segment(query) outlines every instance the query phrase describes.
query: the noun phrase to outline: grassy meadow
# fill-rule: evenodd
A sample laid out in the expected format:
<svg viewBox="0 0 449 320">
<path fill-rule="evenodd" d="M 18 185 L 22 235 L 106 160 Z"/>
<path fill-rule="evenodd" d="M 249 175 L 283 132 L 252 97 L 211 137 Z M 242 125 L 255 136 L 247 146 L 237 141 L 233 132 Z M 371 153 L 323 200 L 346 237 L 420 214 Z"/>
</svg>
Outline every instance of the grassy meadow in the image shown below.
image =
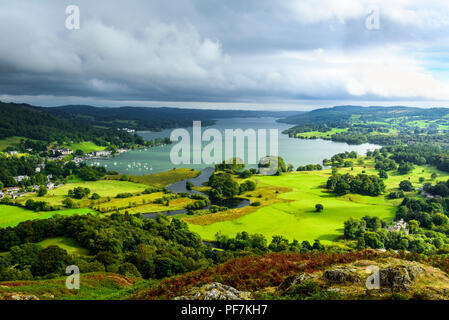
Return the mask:
<svg viewBox="0 0 449 320">
<path fill-rule="evenodd" d="M 103 146 L 99 146 L 92 142 L 88 141 L 83 141 L 85 142 L 76 143 L 72 143 L 67 147 L 74 151 L 79 150 L 83 151 L 85 153 L 89 153 L 97 151 L 102 151 L 106 149 L 107 148 Z"/>
<path fill-rule="evenodd" d="M 91 213 L 95 213 L 92 209 L 71 209 L 55 211 L 45 212 L 36 212 L 19 207 L 13 206 L 4 205 L 0 205 L 0 228 L 13 227 L 24 221 L 40 219 L 47 219 L 51 217 L 56 214 L 66 216 L 70 216 L 78 214 L 81 215 Z"/>
<path fill-rule="evenodd" d="M 102 197 L 114 197 L 120 193 L 136 193 L 144 191 L 147 187 L 146 185 L 126 181 L 104 180 L 99 180 L 99 181 L 68 183 L 61 187 L 53 190 L 49 190 L 45 196 L 39 197 L 34 193 L 19 199 L 19 202 L 23 203 L 30 199 L 37 201 L 43 201 L 47 202 L 51 205 L 55 205 L 60 206 L 67 195 L 68 191 L 77 187 L 89 188 L 91 193 L 98 193 Z M 74 202 L 90 202 L 89 200 L 83 199 Z"/>
<path fill-rule="evenodd" d="M 311 241 L 318 239 L 324 243 L 336 240 L 343 234 L 343 223 L 351 217 L 360 219 L 364 216 L 376 216 L 387 222 L 393 219 L 397 206 L 401 200 L 386 200 L 384 196 L 374 197 L 353 194 L 337 197 L 329 193 L 323 187 L 331 174 L 331 170 L 322 170 L 324 171 L 286 173 L 281 176 L 274 176 L 254 177 L 258 184 L 258 190 L 267 186 L 289 188 L 291 191 L 278 194 L 279 201 L 267 206 L 263 206 L 256 210 L 232 220 L 217 219 L 217 222 L 201 223 L 201 217 L 194 219 L 183 219 L 188 223 L 191 230 L 200 234 L 203 239 L 214 240 L 214 235 L 218 232 L 234 237 L 237 232 L 246 231 L 250 233 L 259 233 L 264 234 L 268 240 L 274 235 L 283 235 L 289 239 L 306 240 Z M 441 180 L 448 179 L 449 175 L 429 166 L 417 166 L 410 174 L 402 175 L 389 171 L 389 177 L 385 182 L 388 191 L 397 189 L 399 182 L 408 178 L 416 188 L 420 185 L 419 178 L 424 176 L 427 182 L 431 182 L 430 175 L 435 172 Z M 364 171 L 368 174 L 378 174 L 371 162 L 365 162 L 364 167 L 346 168 L 339 169 L 339 173 L 347 173 L 356 174 Z M 321 204 L 325 207 L 321 213 L 315 211 L 315 204 Z"/>
<path fill-rule="evenodd" d="M 312 131 L 300 133 L 299 132 L 296 136 L 299 138 L 310 138 L 314 137 L 324 139 L 330 139 L 332 135 L 339 133 L 346 132 L 348 129 L 333 128 L 329 131 L 325 132 L 316 131 Z"/>
<path fill-rule="evenodd" d="M 13 136 L 14 137 L 3 138 L 5 139 L 0 139 L 0 151 L 2 151 L 9 147 L 15 147 L 20 143 L 21 137 Z"/>
<path fill-rule="evenodd" d="M 65 250 L 70 254 L 81 255 L 88 255 L 88 250 L 79 246 L 79 244 L 73 239 L 65 237 L 58 237 L 54 238 L 49 238 L 37 243 L 35 243 L 43 248 L 47 248 L 49 246 L 55 245 Z"/>
</svg>

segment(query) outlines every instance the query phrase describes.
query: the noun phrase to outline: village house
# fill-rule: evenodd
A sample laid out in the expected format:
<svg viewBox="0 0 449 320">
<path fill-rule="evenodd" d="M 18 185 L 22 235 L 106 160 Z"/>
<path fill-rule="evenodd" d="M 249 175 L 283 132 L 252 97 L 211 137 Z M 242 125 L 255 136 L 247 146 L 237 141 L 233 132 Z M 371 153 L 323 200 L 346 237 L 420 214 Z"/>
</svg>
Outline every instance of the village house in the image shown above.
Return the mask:
<svg viewBox="0 0 449 320">
<path fill-rule="evenodd" d="M 52 152 L 55 153 L 61 153 L 63 155 L 69 155 L 73 153 L 73 150 L 64 148 L 59 148 L 61 149 L 52 149 Z"/>
<path fill-rule="evenodd" d="M 404 231 L 407 235 L 409 232 L 409 231 L 407 227 L 407 223 L 402 219 L 400 221 L 396 221 L 394 225 L 386 227 L 386 231 L 387 230 L 391 232 L 392 231 Z"/>
<path fill-rule="evenodd" d="M 128 132 L 129 133 L 135 133 L 136 131 L 137 130 L 127 128 L 123 128 L 120 130 Z M 119 130 L 121 129 L 117 129 Z"/>
<path fill-rule="evenodd" d="M 10 151 L 9 154 L 12 155 L 18 155 L 18 151 Z"/>
<path fill-rule="evenodd" d="M 128 149 L 124 148 L 119 148 L 121 149 L 117 149 L 117 153 L 121 154 L 120 153 L 128 152 Z"/>
<path fill-rule="evenodd" d="M 5 187 L 5 191 L 7 194 L 11 194 L 15 192 L 17 192 L 21 189 L 18 187 L 7 187 L 6 189 Z"/>
<path fill-rule="evenodd" d="M 22 181 L 26 179 L 29 179 L 29 176 L 25 175 L 20 175 L 22 176 L 18 176 L 14 177 L 14 179 L 17 183 Z"/>
<path fill-rule="evenodd" d="M 113 152 L 109 151 L 103 150 L 105 151 L 99 151 L 95 152 L 95 156 L 100 157 L 106 157 L 111 155 L 112 153 Z"/>
<path fill-rule="evenodd" d="M 53 190 L 55 187 L 54 183 L 50 182 L 46 184 L 46 186 L 48 190 Z"/>
</svg>

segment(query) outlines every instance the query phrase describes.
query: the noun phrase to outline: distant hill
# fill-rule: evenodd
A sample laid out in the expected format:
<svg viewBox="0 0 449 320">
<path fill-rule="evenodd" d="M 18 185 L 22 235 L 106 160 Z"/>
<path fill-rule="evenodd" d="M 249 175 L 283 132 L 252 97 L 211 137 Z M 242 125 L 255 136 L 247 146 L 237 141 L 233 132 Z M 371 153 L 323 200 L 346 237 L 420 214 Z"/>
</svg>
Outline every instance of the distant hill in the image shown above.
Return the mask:
<svg viewBox="0 0 449 320">
<path fill-rule="evenodd" d="M 23 104 L 0 102 L 0 140 L 13 137 L 17 139 L 24 138 L 40 141 L 41 146 L 34 146 L 29 143 L 28 147 L 42 149 L 44 143 L 56 142 L 60 144 L 75 142 L 91 141 L 99 145 L 111 145 L 122 146 L 136 144 L 143 138 L 135 136 L 117 128 L 126 128 L 140 130 L 158 131 L 167 129 L 191 126 L 194 120 L 201 120 L 204 125 L 213 125 L 214 119 L 244 117 L 270 117 L 283 118 L 298 114 L 299 112 L 246 111 L 242 110 L 213 110 L 169 108 L 124 107 L 116 108 L 97 107 L 84 105 L 70 105 L 50 108 Z"/>
<path fill-rule="evenodd" d="M 83 105 L 69 105 L 57 107 L 47 108 L 46 111 L 62 118 L 71 120 L 80 119 L 87 121 L 93 125 L 112 127 L 126 127 L 138 130 L 144 130 L 159 131 L 163 129 L 191 126 L 194 120 L 201 120 L 206 125 L 214 124 L 214 119 L 245 117 L 272 117 L 283 118 L 296 115 L 302 112 L 297 111 L 286 111 L 282 112 L 264 111 L 229 110 L 196 109 L 174 108 L 162 107 L 158 108 L 140 107 L 133 107 L 127 106 L 115 108 L 98 107 Z"/>
<path fill-rule="evenodd" d="M 62 137 L 69 137 L 82 136 L 90 131 L 90 126 L 81 122 L 73 122 L 62 119 L 50 113 L 46 112 L 44 108 L 32 106 L 27 104 L 4 103 L 0 101 L 0 139 L 15 136 L 25 137 L 37 140 L 45 140 L 49 141 L 56 140 Z"/>
<path fill-rule="evenodd" d="M 439 119 L 449 114 L 449 108 L 436 108 L 426 109 L 413 107 L 399 106 L 384 107 L 374 106 L 369 107 L 355 106 L 338 106 L 330 108 L 326 108 L 318 109 L 305 113 L 290 116 L 279 120 L 281 122 L 298 125 L 317 124 L 331 123 L 348 121 L 355 116 L 362 120 L 371 121 L 390 118 L 409 117 L 417 117 L 421 116 L 429 118 Z"/>
</svg>

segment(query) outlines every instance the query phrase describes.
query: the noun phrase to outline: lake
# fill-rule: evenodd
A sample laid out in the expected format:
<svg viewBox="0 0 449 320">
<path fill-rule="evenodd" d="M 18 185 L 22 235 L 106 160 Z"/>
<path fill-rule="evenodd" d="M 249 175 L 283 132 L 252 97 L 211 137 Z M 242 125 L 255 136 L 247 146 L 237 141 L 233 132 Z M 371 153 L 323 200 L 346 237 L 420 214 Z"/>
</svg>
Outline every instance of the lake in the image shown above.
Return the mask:
<svg viewBox="0 0 449 320">
<path fill-rule="evenodd" d="M 293 126 L 276 122 L 276 118 L 233 118 L 231 119 L 219 119 L 215 125 L 203 129 L 203 133 L 207 128 L 213 128 L 217 129 L 224 134 L 224 129 L 240 129 L 245 130 L 251 128 L 257 131 L 259 129 L 279 129 L 278 147 L 279 155 L 284 159 L 286 164 L 292 163 L 295 168 L 301 165 L 312 164 L 321 164 L 323 159 L 328 158 L 338 153 L 349 151 L 355 151 L 362 156 L 369 150 L 373 150 L 381 147 L 373 144 L 351 145 L 344 143 L 318 139 L 316 140 L 307 140 L 290 138 L 281 132 Z M 170 152 L 174 144 L 165 146 L 130 151 L 113 158 L 102 160 L 93 160 L 88 162 L 104 166 L 109 170 L 117 171 L 121 173 L 140 175 L 165 171 L 174 168 L 179 168 L 183 167 L 201 169 L 212 166 L 207 164 L 195 165 L 191 164 L 175 165 L 170 161 Z M 172 129 L 159 132 L 138 132 L 142 137 L 147 140 L 163 137 L 169 137 Z M 192 137 L 192 128 L 186 128 L 190 133 Z M 254 165 L 248 165 L 248 167 L 257 167 Z M 248 147 L 245 143 L 247 150 L 248 153 Z"/>
</svg>

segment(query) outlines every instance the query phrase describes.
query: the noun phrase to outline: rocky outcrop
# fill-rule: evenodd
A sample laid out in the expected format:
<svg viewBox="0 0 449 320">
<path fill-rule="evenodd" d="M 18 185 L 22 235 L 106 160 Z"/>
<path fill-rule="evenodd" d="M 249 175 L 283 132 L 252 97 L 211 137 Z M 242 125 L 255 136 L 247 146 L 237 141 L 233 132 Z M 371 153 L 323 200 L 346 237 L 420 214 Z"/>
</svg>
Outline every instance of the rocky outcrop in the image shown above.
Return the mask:
<svg viewBox="0 0 449 320">
<path fill-rule="evenodd" d="M 393 291 L 406 291 L 410 289 L 415 281 L 419 275 L 425 272 L 423 268 L 414 264 L 413 266 L 396 266 L 385 268 L 379 270 L 380 286 L 384 288 L 387 288 Z"/>
<path fill-rule="evenodd" d="M 360 276 L 357 274 L 356 269 L 341 267 L 336 267 L 336 268 L 324 271 L 323 275 L 322 277 L 329 282 L 335 284 L 340 284 L 351 283 L 360 282 Z"/>
<path fill-rule="evenodd" d="M 18 293 L 4 293 L 0 296 L 0 300 L 40 300 L 37 296 L 33 295 L 29 295 Z"/>
<path fill-rule="evenodd" d="M 315 278 L 315 276 L 303 272 L 298 274 L 287 278 L 278 286 L 277 291 L 282 295 L 283 295 L 288 292 L 291 288 L 304 282 L 305 281 Z"/>
<path fill-rule="evenodd" d="M 239 291 L 235 288 L 215 282 L 204 285 L 205 286 L 200 287 L 196 287 L 192 289 L 186 294 L 182 296 L 174 298 L 174 300 L 249 300 L 252 298 L 250 292 L 245 292 Z"/>
</svg>

